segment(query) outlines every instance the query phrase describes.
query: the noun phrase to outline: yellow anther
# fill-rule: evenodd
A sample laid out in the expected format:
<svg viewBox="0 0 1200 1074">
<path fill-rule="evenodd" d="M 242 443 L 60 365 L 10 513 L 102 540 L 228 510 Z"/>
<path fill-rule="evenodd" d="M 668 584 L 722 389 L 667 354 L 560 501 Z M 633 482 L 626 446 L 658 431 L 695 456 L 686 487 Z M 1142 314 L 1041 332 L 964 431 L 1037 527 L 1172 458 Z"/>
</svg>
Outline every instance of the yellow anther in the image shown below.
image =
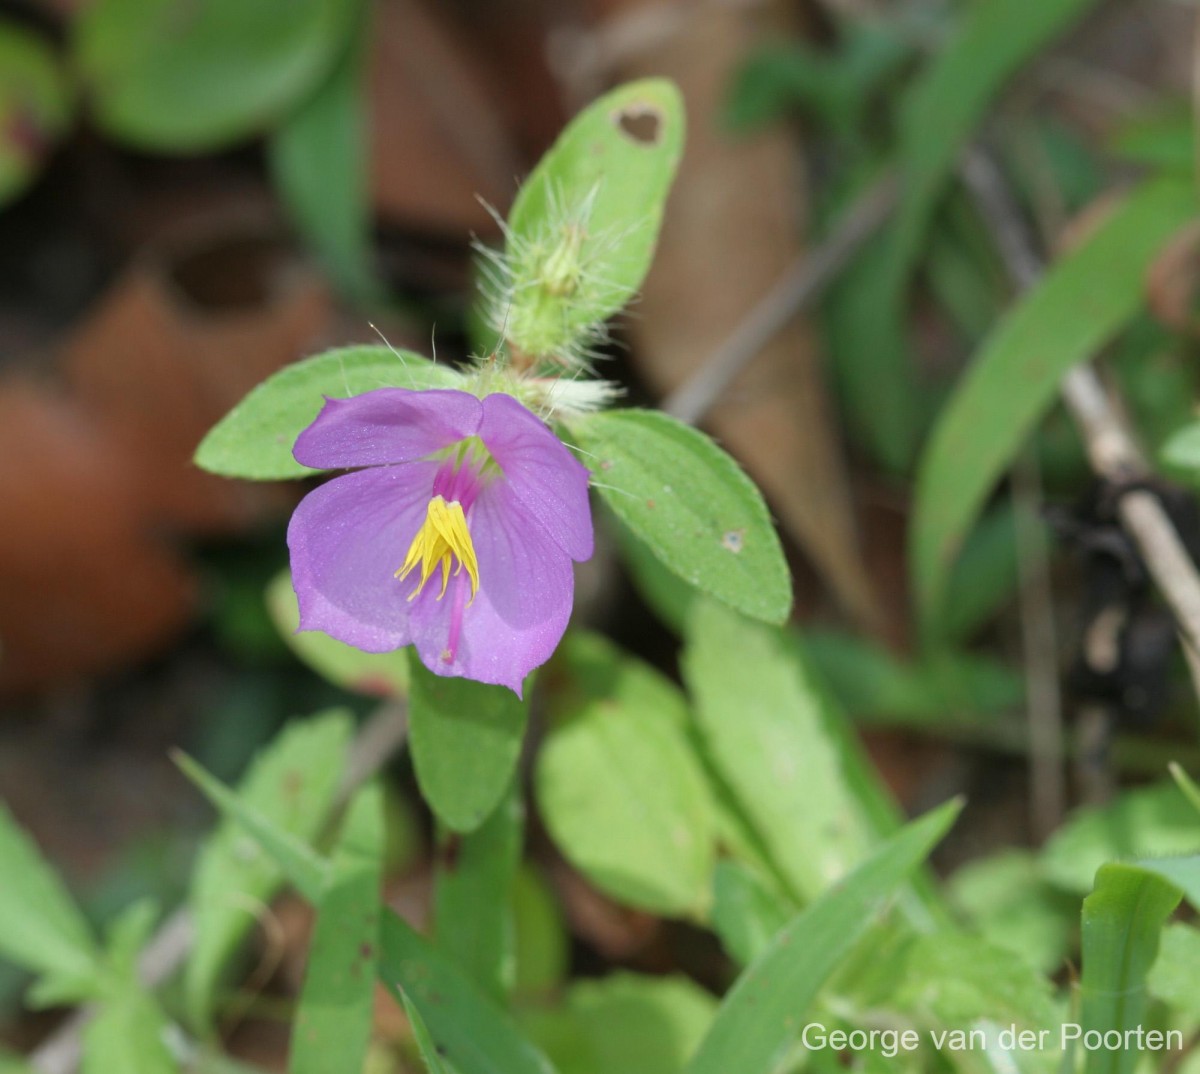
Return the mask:
<svg viewBox="0 0 1200 1074">
<path fill-rule="evenodd" d="M 478 566 L 474 547 L 461 504 L 455 501 L 447 503 L 441 496 L 435 496 L 429 504 L 425 521 L 413 539 L 402 566 L 395 573 L 395 578 L 404 579 L 419 566 L 421 570 L 419 582 L 408 599 L 413 601 L 440 566 L 442 577 L 438 601 L 445 595 L 452 569 L 455 576 L 465 567 L 469 576 L 471 589 L 470 600 L 474 599 L 479 583 Z"/>
</svg>

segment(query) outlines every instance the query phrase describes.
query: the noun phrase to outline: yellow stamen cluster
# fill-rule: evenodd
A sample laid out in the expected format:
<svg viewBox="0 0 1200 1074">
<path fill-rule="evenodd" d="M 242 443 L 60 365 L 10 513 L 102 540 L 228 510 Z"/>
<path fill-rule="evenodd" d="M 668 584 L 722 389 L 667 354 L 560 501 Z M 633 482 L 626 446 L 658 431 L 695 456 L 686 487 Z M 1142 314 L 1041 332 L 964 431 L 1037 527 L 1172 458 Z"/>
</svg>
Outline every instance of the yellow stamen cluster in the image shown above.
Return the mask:
<svg viewBox="0 0 1200 1074">
<path fill-rule="evenodd" d="M 461 504 L 455 501 L 447 503 L 441 495 L 433 497 L 429 504 L 426 518 L 410 545 L 404 563 L 395 573 L 395 578 L 404 579 L 420 565 L 421 575 L 417 586 L 408 599 L 413 601 L 440 565 L 442 574 L 439 600 L 445 595 L 452 569 L 456 575 L 465 567 L 469 576 L 472 602 L 478 589 L 479 583 L 478 565 L 472 540 Z"/>
</svg>

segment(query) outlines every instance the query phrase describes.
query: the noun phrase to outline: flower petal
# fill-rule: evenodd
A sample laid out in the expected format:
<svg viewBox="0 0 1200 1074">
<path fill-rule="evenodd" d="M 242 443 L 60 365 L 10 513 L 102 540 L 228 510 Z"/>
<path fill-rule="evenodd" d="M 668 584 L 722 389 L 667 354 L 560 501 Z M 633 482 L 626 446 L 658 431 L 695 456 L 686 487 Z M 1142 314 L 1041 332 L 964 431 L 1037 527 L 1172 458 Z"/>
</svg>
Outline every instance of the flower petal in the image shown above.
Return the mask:
<svg viewBox="0 0 1200 1074">
<path fill-rule="evenodd" d="M 485 397 L 479 435 L 504 472 L 505 482 L 530 515 L 538 521 L 549 536 L 575 561 L 589 560 L 593 551 L 593 528 L 588 496 L 588 472 L 542 421 L 510 395 L 497 393 Z"/>
<path fill-rule="evenodd" d="M 327 398 L 321 413 L 297 438 L 292 454 L 300 464 L 318 469 L 337 469 L 384 465 L 421 459 L 477 432 L 482 416 L 481 400 L 467 393 L 453 390 L 412 390 L 386 387 L 346 399 Z"/>
<path fill-rule="evenodd" d="M 294 512 L 288 530 L 293 584 L 300 604 L 300 630 L 317 629 L 367 652 L 386 652 L 410 643 L 411 581 L 402 582 L 393 576 L 426 515 L 438 463 L 414 463 L 402 466 L 374 468 L 344 475 L 328 482 L 307 495 Z"/>
<path fill-rule="evenodd" d="M 474 601 L 468 605 L 469 585 L 465 571 L 455 578 L 442 601 L 429 589 L 413 602 L 410 623 L 412 639 L 424 664 L 435 674 L 457 676 L 508 686 L 520 695 L 524 677 L 552 655 L 567 626 L 573 599 L 573 571 L 570 557 L 517 497 L 507 482 L 498 481 L 483 491 L 472 510 L 469 523 L 479 567 L 480 586 Z M 461 629 L 453 650 L 449 647 L 456 608 L 461 609 Z"/>
</svg>

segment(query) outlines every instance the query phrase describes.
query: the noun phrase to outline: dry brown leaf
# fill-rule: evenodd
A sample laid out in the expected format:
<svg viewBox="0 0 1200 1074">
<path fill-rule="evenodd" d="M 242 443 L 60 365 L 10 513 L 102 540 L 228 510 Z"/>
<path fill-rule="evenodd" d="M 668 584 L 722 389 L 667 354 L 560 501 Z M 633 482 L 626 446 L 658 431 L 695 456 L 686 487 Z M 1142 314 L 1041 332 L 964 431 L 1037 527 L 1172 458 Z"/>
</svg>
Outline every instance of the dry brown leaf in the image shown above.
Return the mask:
<svg viewBox="0 0 1200 1074">
<path fill-rule="evenodd" d="M 191 462 L 193 451 L 208 429 L 256 384 L 284 365 L 310 353 L 320 344 L 334 313 L 328 285 L 296 259 L 279 240 L 253 226 L 208 232 L 203 239 L 159 244 L 154 253 L 140 259 L 117 283 L 65 346 L 63 378 L 74 399 L 124 452 L 145 515 L 160 526 L 206 533 L 230 531 L 283 502 L 277 489 L 219 478 L 200 471 Z"/>
<path fill-rule="evenodd" d="M 471 231 L 492 231 L 495 225 L 477 198 L 504 210 L 514 194 L 520 166 L 489 86 L 483 81 L 451 29 L 418 0 L 386 0 L 374 6 L 370 87 L 372 186 L 374 203 L 379 214 L 464 238 Z"/>
<path fill-rule="evenodd" d="M 144 656 L 177 631 L 191 614 L 196 589 L 191 575 L 169 548 L 149 536 L 139 505 L 140 495 L 120 450 L 79 406 L 25 381 L 10 380 L 0 385 L 0 501 L 4 506 L 4 523 L 0 528 L 0 694 L 11 693 L 98 672 L 115 663 Z"/>
</svg>

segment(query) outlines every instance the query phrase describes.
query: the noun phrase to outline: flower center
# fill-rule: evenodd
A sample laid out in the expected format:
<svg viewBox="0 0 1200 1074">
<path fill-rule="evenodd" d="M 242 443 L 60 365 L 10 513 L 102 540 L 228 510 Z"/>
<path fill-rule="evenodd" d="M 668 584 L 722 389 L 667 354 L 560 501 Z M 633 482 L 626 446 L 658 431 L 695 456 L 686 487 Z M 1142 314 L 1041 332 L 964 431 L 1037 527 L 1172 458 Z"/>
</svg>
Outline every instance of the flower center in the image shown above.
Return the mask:
<svg viewBox="0 0 1200 1074">
<path fill-rule="evenodd" d="M 478 562 L 461 503 L 455 500 L 448 502 L 440 495 L 434 495 L 429 504 L 425 520 L 412 541 L 403 564 L 393 575 L 402 580 L 420 566 L 420 578 L 416 587 L 407 599 L 412 602 L 437 570 L 441 567 L 441 589 L 436 599 L 441 600 L 445 595 L 452 570 L 456 576 L 465 567 L 470 580 L 470 598 L 472 602 L 479 587 Z"/>
</svg>

